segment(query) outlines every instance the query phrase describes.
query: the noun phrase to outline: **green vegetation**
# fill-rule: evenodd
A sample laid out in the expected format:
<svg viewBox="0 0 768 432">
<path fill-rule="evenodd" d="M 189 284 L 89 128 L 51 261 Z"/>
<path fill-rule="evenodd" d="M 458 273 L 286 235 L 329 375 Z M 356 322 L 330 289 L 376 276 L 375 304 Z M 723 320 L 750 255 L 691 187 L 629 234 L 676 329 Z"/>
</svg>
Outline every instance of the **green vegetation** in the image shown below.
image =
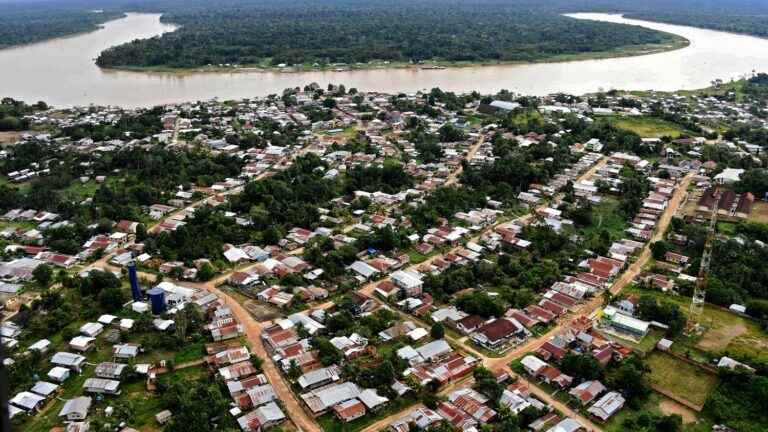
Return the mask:
<svg viewBox="0 0 768 432">
<path fill-rule="evenodd" d="M 719 374 L 719 384 L 705 406 L 704 413 L 715 422 L 719 424 L 724 424 L 741 432 L 756 432 L 765 430 L 765 426 L 768 422 L 768 413 L 765 409 L 768 404 L 768 379 L 763 372 L 756 375 L 746 371 L 737 371 L 721 370 Z"/>
<path fill-rule="evenodd" d="M 651 383 L 684 399 L 696 405 L 703 406 L 717 383 L 717 377 L 703 368 L 692 365 L 663 352 L 656 351 L 647 356 L 645 360 L 651 371 L 649 377 Z"/>
<path fill-rule="evenodd" d="M 646 354 L 654 350 L 658 341 L 664 337 L 664 331 L 659 329 L 652 329 L 645 337 L 638 341 L 622 338 L 612 334 L 606 334 L 607 338 L 630 348 L 640 353 Z"/>
<path fill-rule="evenodd" d="M 763 362 L 768 360 L 766 348 L 768 344 L 768 337 L 757 322 L 714 305 L 706 304 L 699 320 L 705 330 L 702 335 L 680 335 L 673 338 L 675 342 L 671 350 L 677 354 L 689 357 L 697 361 L 707 363 L 722 355 L 726 355 L 747 361 L 754 361 Z M 651 295 L 662 301 L 678 305 L 681 310 L 687 317 L 691 300 L 690 295 L 683 296 L 663 293 L 657 290 L 646 290 L 630 284 L 624 289 L 624 294 L 645 295 Z M 644 341 L 651 337 L 647 336 Z"/>
<path fill-rule="evenodd" d="M 258 65 L 268 59 L 272 65 L 285 64 L 322 65 L 380 60 L 403 62 L 427 60 L 469 61 L 532 61 L 570 54 L 597 53 L 648 44 L 667 45 L 677 40 L 675 36 L 639 27 L 577 20 L 562 16 L 558 7 L 522 0 L 506 3 L 491 2 L 451 3 L 448 8 L 443 1 L 428 0 L 416 3 L 400 0 L 386 5 L 369 0 L 361 2 L 338 0 L 322 2 L 306 1 L 278 5 L 262 0 L 242 0 L 217 3 L 216 8 L 197 2 L 184 2 L 185 7 L 173 8 L 174 2 L 160 3 L 159 8 L 164 9 L 163 21 L 181 24 L 181 29 L 157 38 L 135 41 L 106 50 L 96 61 L 102 67 L 140 66 L 184 68 L 225 64 Z"/>
<path fill-rule="evenodd" d="M 44 337 L 51 341 L 51 348 L 44 357 L 35 352 L 27 356 L 18 356 L 15 363 L 7 368 L 11 394 L 27 389 L 37 380 L 44 376 L 51 366 L 47 360 L 52 352 L 69 351 L 68 341 L 79 333 L 78 329 L 86 322 L 93 322 L 104 312 L 136 320 L 131 333 L 118 333 L 118 342 L 136 343 L 146 349 L 133 362 L 157 364 L 161 360 L 169 360 L 178 366 L 182 363 L 201 359 L 204 353 L 203 346 L 206 339 L 202 334 L 204 321 L 202 313 L 195 307 L 188 307 L 183 311 L 186 324 L 183 329 L 171 334 L 157 332 L 152 327 L 151 316 L 119 310 L 130 289 L 111 273 L 92 271 L 87 278 L 73 277 L 60 270 L 48 283 L 59 282 L 55 288 L 40 287 L 40 299 L 34 301 L 30 307 L 22 306 L 17 316 L 19 323 L 24 329 L 19 340 L 24 347 Z M 90 417 L 93 426 L 117 419 L 140 429 L 154 426 L 154 414 L 171 406 L 171 397 L 165 390 L 178 383 L 180 388 L 193 389 L 208 375 L 199 366 L 158 375 L 158 394 L 148 394 L 145 386 L 147 377 L 128 371 L 121 381 L 121 396 L 107 396 L 103 402 L 97 401 Z M 106 340 L 108 331 L 98 337 L 94 348 L 85 354 L 89 363 L 80 374 L 75 375 L 62 384 L 62 398 L 67 399 L 81 395 L 84 381 L 94 376 L 93 364 L 113 360 L 112 344 Z M 59 422 L 58 413 L 63 402 L 57 399 L 45 413 L 32 417 L 21 417 L 15 420 L 15 430 L 48 431 Z M 103 409 L 112 405 L 116 412 L 109 420 L 104 416 Z M 219 390 L 214 383 L 202 384 Z"/>
<path fill-rule="evenodd" d="M 43 102 L 38 102 L 34 105 L 28 105 L 22 101 L 18 101 L 7 97 L 0 100 L 0 132 L 9 131 L 18 131 L 27 129 L 30 125 L 28 120 L 22 117 L 35 112 L 48 109 L 48 105 Z M 3 37 L 0 37 L 0 41 L 2 41 Z M 2 47 L 2 42 L 0 42 L 0 47 Z M 2 33 L 2 29 L 0 29 L 0 34 Z"/>
<path fill-rule="evenodd" d="M 496 263 L 481 262 L 471 265 L 451 268 L 437 276 L 429 274 L 424 280 L 424 289 L 439 301 L 447 301 L 457 292 L 467 288 L 490 288 L 498 296 L 490 297 L 485 293 L 477 292 L 456 299 L 457 305 L 468 308 L 468 312 L 484 316 L 498 316 L 508 307 L 524 307 L 533 302 L 535 293 L 550 286 L 575 265 L 570 258 L 578 253 L 565 236 L 555 233 L 549 226 L 525 227 L 522 237 L 532 242 L 531 250 L 523 252 L 511 251 L 499 256 Z"/>
<path fill-rule="evenodd" d="M 95 2 L 78 0 L 65 2 L 53 1 L 30 2 L 16 1 L 3 2 L 2 12 L 0 12 L 0 49 L 16 45 L 32 43 L 48 39 L 89 31 L 96 30 L 99 24 L 123 16 L 122 12 L 112 11 L 94 12 L 97 6 Z"/>
<path fill-rule="evenodd" d="M 733 10 L 730 4 L 726 7 L 720 6 L 720 2 L 712 2 L 709 6 L 702 9 L 701 5 L 697 5 L 696 10 L 676 11 L 653 11 L 632 13 L 627 15 L 628 18 L 654 21 L 680 25 L 691 26 L 737 33 L 743 33 L 763 37 L 768 36 L 768 19 L 762 3 L 756 2 L 743 2 L 744 5 L 749 5 L 750 9 Z M 755 8 L 763 9 L 762 13 L 758 13 Z"/>
<path fill-rule="evenodd" d="M 742 175 L 739 181 L 736 185 L 736 190 L 739 192 L 752 192 L 757 198 L 761 198 L 768 194 L 768 171 L 761 168 L 757 168 L 753 169 L 749 169 L 744 173 Z"/>
<path fill-rule="evenodd" d="M 11 156 L 0 161 L 0 172 L 8 172 L 28 167 L 32 162 L 47 161 L 50 174 L 33 179 L 28 187 L 23 188 L 13 185 L 0 185 L 0 212 L 21 207 L 55 212 L 75 223 L 79 227 L 75 230 L 83 236 L 89 233 L 84 227 L 105 218 L 113 220 L 126 219 L 140 221 L 146 218 L 142 207 L 172 199 L 181 184 L 188 189 L 194 186 L 208 186 L 227 177 L 234 177 L 239 173 L 243 163 L 240 159 L 224 155 L 211 156 L 201 151 L 174 152 L 155 145 L 150 152 L 139 148 L 125 148 L 99 157 L 91 153 L 77 153 L 67 152 L 53 145 L 32 141 L 8 148 Z M 78 179 L 93 172 L 107 176 L 107 180 L 100 184 L 92 181 L 84 184 Z M 67 239 L 81 242 L 86 239 L 78 236 Z M 91 202 L 83 201 L 87 198 L 92 198 Z"/>
<path fill-rule="evenodd" d="M 684 129 L 677 124 L 654 117 L 644 116 L 623 116 L 612 119 L 612 124 L 618 128 L 629 130 L 636 133 L 643 138 L 660 138 L 666 136 L 673 138 L 677 138 L 686 132 Z"/>
<path fill-rule="evenodd" d="M 590 250 L 600 254 L 605 254 L 613 241 L 622 238 L 626 229 L 629 225 L 628 219 L 624 214 L 619 211 L 620 202 L 616 198 L 608 196 L 604 196 L 599 204 L 594 205 L 582 204 L 582 207 L 589 209 L 588 223 L 584 224 L 579 224 L 572 213 L 567 213 L 566 216 L 574 220 L 579 228 L 579 234 L 584 238 L 584 242 Z"/>
<path fill-rule="evenodd" d="M 759 245 L 750 240 L 740 242 L 730 240 L 726 242 L 716 242 L 713 248 L 713 258 L 710 268 L 707 291 L 707 301 L 726 307 L 734 303 L 742 304 L 749 299 L 768 299 L 768 269 L 764 264 L 768 258 L 768 248 Z"/>
</svg>

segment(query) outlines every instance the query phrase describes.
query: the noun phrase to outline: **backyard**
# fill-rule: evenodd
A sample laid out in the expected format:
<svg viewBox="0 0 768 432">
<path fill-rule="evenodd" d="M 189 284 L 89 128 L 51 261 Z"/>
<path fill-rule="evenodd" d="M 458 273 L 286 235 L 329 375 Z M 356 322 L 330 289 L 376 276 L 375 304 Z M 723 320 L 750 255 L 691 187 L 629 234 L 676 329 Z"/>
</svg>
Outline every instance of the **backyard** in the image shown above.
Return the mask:
<svg viewBox="0 0 768 432">
<path fill-rule="evenodd" d="M 655 351 L 645 358 L 646 362 L 651 371 L 649 377 L 652 384 L 670 393 L 695 405 L 703 406 L 718 381 L 715 374 L 711 373 L 700 367 L 690 364 L 662 351 Z"/>
<path fill-rule="evenodd" d="M 619 201 L 612 197 L 603 197 L 602 202 L 592 207 L 592 223 L 584 227 L 579 231 L 584 238 L 591 238 L 597 235 L 603 230 L 607 230 L 610 234 L 612 239 L 621 239 L 624 235 L 624 231 L 629 225 L 627 220 L 618 209 L 619 205 Z"/>
</svg>

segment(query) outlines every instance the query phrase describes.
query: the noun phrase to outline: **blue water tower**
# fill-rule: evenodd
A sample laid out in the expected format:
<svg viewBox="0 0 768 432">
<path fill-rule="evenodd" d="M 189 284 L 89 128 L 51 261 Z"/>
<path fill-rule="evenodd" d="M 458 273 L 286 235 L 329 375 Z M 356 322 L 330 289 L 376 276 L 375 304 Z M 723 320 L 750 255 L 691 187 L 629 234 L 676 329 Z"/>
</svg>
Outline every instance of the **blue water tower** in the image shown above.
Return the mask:
<svg viewBox="0 0 768 432">
<path fill-rule="evenodd" d="M 133 301 L 137 302 L 142 300 L 142 295 L 138 280 L 137 274 L 137 270 L 135 261 L 131 261 L 128 265 L 128 272 L 131 291 Z"/>
<path fill-rule="evenodd" d="M 158 315 L 163 314 L 166 310 L 166 305 L 164 295 L 164 291 L 161 289 L 156 287 L 149 290 L 148 293 L 153 314 Z"/>
</svg>

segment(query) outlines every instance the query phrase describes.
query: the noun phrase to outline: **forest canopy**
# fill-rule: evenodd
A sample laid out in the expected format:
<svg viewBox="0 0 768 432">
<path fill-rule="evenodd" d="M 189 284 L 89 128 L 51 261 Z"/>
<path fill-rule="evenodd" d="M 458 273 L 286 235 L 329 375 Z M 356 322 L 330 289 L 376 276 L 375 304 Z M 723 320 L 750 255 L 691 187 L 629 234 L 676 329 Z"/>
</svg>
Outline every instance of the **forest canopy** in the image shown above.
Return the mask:
<svg viewBox="0 0 768 432">
<path fill-rule="evenodd" d="M 541 5 L 524 0 L 497 2 L 486 1 L 465 3 L 430 0 L 411 2 L 397 0 L 393 2 L 359 1 L 305 1 L 277 5 L 261 0 L 217 3 L 215 8 L 194 3 L 181 8 L 167 8 L 162 20 L 181 25 L 177 31 L 146 40 L 138 40 L 106 50 L 96 60 L 101 67 L 146 66 L 183 68 L 225 64 L 321 64 L 368 62 L 374 60 L 405 62 L 431 59 L 453 61 L 532 61 L 565 54 L 600 52 L 647 44 L 669 44 L 676 36 L 640 27 L 573 19 L 562 15 L 554 5 Z"/>
</svg>

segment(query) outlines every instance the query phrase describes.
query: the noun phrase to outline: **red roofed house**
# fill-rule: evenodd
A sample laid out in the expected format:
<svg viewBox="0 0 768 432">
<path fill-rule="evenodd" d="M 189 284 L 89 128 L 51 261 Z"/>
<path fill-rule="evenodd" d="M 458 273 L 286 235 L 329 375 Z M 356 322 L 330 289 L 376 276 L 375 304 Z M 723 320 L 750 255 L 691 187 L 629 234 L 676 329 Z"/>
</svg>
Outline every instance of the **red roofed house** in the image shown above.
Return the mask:
<svg viewBox="0 0 768 432">
<path fill-rule="evenodd" d="M 341 420 L 348 423 L 364 416 L 366 412 L 365 407 L 362 402 L 357 399 L 350 399 L 333 407 L 333 410 L 336 416 Z"/>
<path fill-rule="evenodd" d="M 512 339 L 518 337 L 525 337 L 526 334 L 524 328 L 512 319 L 504 318 L 499 318 L 478 328 L 471 336 L 474 341 L 481 345 L 491 349 L 496 348 L 506 343 Z"/>
<path fill-rule="evenodd" d="M 438 407 L 437 412 L 440 416 L 447 420 L 454 428 L 463 430 L 470 427 L 477 425 L 477 422 L 471 417 L 463 411 L 459 409 L 454 405 L 449 402 L 442 402 Z"/>
</svg>

